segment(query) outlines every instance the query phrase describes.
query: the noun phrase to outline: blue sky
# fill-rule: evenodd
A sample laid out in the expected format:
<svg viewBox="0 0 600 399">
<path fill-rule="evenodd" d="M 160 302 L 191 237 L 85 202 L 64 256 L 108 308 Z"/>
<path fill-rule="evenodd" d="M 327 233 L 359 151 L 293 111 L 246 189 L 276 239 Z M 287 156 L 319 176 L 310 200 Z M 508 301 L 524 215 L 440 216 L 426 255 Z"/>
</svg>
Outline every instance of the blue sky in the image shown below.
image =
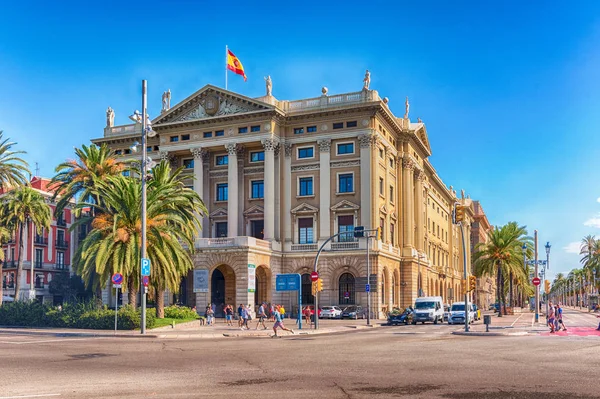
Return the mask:
<svg viewBox="0 0 600 399">
<path fill-rule="evenodd" d="M 208 83 L 224 86 L 224 48 L 227 43 L 244 64 L 249 81 L 230 73 L 229 89 L 254 98 L 264 93 L 263 76 L 272 75 L 274 96 L 283 100 L 318 96 L 323 85 L 333 94 L 360 90 L 365 68 L 371 71 L 371 87 L 390 99 L 390 106 L 397 115 L 403 115 L 405 95 L 411 99 L 411 118 L 421 117 L 426 124 L 433 152 L 431 160 L 444 182 L 480 200 L 492 224 L 501 224 L 513 220 L 539 231 L 540 243 L 552 242 L 551 274 L 578 266 L 577 244 L 585 234 L 600 234 L 600 189 L 597 176 L 600 164 L 600 80 L 600 1 L 577 1 L 577 8 L 558 1 L 454 1 L 431 1 L 419 6 L 378 2 L 286 2 L 203 2 L 199 1 L 139 2 L 33 2 L 5 3 L 0 18 L 0 128 L 26 151 L 29 163 L 39 162 L 42 176 L 51 176 L 56 165 L 73 155 L 73 148 L 102 135 L 107 105 L 116 110 L 116 124 L 128 123 L 127 115 L 140 107 L 140 80 L 149 80 L 149 112 L 155 116 L 160 109 L 160 94 L 170 87 L 175 104 Z"/>
</svg>

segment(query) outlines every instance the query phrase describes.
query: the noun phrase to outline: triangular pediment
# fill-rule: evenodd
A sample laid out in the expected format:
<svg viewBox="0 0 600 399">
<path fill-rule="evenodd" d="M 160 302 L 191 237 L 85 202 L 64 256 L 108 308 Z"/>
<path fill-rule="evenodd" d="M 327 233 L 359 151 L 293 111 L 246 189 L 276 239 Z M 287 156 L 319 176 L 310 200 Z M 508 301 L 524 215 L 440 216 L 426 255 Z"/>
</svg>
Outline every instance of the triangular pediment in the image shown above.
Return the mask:
<svg viewBox="0 0 600 399">
<path fill-rule="evenodd" d="M 379 208 L 379 211 L 385 214 L 389 213 L 388 212 L 386 205 L 385 204 L 383 205 Z"/>
<path fill-rule="evenodd" d="M 318 208 L 306 203 L 303 203 L 291 210 L 292 215 L 293 214 L 302 213 L 311 214 L 318 213 Z"/>
<path fill-rule="evenodd" d="M 429 153 L 428 155 L 431 155 L 431 149 L 426 130 L 426 128 L 423 122 L 420 122 L 415 124 L 411 123 L 411 128 L 415 127 L 414 132 L 414 133 L 417 138 Z"/>
<path fill-rule="evenodd" d="M 227 209 L 223 208 L 218 208 L 209 214 L 211 218 L 220 217 L 226 217 L 227 215 Z"/>
<path fill-rule="evenodd" d="M 152 123 L 153 128 L 157 128 L 174 124 L 245 114 L 251 114 L 275 110 L 274 106 L 245 96 L 210 85 L 207 85 L 179 103 L 153 120 Z"/>
<path fill-rule="evenodd" d="M 351 202 L 346 200 L 342 200 L 336 204 L 331 207 L 330 209 L 335 212 L 353 210 L 359 210 L 360 206 Z"/>
<path fill-rule="evenodd" d="M 244 216 L 263 215 L 264 213 L 264 208 L 260 206 L 256 205 L 253 206 L 244 211 Z"/>
</svg>

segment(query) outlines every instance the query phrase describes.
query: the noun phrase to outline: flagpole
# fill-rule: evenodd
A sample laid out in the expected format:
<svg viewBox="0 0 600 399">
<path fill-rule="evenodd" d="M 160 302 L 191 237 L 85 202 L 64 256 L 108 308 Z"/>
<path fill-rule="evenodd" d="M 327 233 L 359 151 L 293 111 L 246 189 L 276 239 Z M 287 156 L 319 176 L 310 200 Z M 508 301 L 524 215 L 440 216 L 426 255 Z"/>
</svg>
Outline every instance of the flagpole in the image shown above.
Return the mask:
<svg viewBox="0 0 600 399">
<path fill-rule="evenodd" d="M 225 71 L 225 88 L 227 91 L 228 86 L 227 77 L 227 72 L 228 52 L 228 47 L 226 44 L 226 61 L 225 66 L 226 64 Z"/>
</svg>

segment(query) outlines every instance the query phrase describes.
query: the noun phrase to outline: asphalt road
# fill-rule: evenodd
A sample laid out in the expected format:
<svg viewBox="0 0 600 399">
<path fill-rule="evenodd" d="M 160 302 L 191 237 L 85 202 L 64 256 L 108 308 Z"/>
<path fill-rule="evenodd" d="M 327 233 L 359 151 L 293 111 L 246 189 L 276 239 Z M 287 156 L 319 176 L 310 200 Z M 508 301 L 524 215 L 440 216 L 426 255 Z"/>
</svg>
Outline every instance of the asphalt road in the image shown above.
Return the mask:
<svg viewBox="0 0 600 399">
<path fill-rule="evenodd" d="M 417 398 L 526 398 L 600 398 L 599 374 L 600 336 L 550 336 L 470 337 L 451 335 L 456 326 L 440 325 L 411 325 L 363 330 L 335 335 L 289 336 L 282 338 L 251 337 L 210 339 L 164 340 L 136 338 L 71 338 L 12 335 L 0 335 L 0 398 L 201 398 L 381 398 L 394 397 Z M 592 328 L 598 319 L 591 315 L 568 311 L 565 317 L 572 327 Z"/>
</svg>

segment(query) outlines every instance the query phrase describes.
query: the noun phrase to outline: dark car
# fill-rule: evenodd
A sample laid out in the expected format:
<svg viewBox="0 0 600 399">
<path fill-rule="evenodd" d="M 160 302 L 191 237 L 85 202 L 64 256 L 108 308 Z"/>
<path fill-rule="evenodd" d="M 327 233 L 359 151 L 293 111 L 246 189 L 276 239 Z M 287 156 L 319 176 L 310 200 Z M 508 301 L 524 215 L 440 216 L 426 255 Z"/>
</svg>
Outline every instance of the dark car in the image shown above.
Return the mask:
<svg viewBox="0 0 600 399">
<path fill-rule="evenodd" d="M 359 318 L 364 319 L 366 315 L 365 312 L 361 306 L 360 306 L 350 305 L 352 306 L 347 306 L 343 311 L 340 318 L 345 319 L 343 318 L 357 319 Z"/>
<path fill-rule="evenodd" d="M 413 311 L 411 308 L 407 308 L 402 312 L 394 313 L 390 313 L 388 316 L 388 325 L 392 325 L 407 324 L 412 322 L 412 319 Z"/>
</svg>

